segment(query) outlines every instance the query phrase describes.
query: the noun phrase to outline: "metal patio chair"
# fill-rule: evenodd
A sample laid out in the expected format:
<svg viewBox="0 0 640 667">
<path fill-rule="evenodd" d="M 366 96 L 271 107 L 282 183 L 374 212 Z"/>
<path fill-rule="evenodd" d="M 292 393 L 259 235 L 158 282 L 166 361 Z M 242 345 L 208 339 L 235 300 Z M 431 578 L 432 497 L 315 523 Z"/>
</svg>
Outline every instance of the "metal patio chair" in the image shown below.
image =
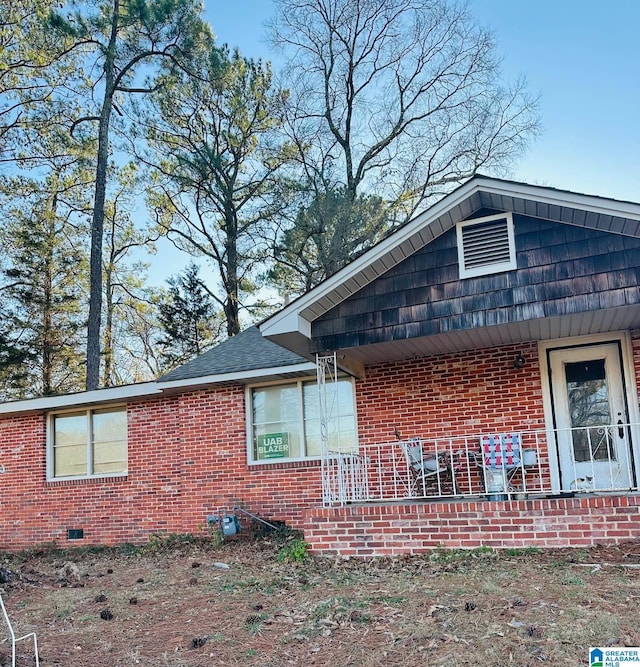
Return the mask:
<svg viewBox="0 0 640 667">
<path fill-rule="evenodd" d="M 400 475 L 407 488 L 407 496 L 412 497 L 420 495 L 428 496 L 433 489 L 439 495 L 441 488 L 440 479 L 449 472 L 446 465 L 437 455 L 431 454 L 425 455 L 423 451 L 422 442 L 419 438 L 406 441 L 399 441 L 406 465 L 406 473 Z"/>
<path fill-rule="evenodd" d="M 29 633 L 20 637 L 16 637 L 15 633 L 2 598 L 0 593 L 0 605 L 4 619 L 6 625 L 10 636 L 9 638 L 12 645 L 12 658 L 11 667 L 16 667 L 16 646 L 17 642 L 28 639 L 32 637 L 33 641 L 35 657 L 35 663 L 36 667 L 39 667 L 39 660 L 37 640 L 36 633 L 34 632 Z"/>
<path fill-rule="evenodd" d="M 513 491 L 512 480 L 517 471 L 522 469 L 522 455 L 521 438 L 519 433 L 508 433 L 504 434 L 492 434 L 480 436 L 480 452 L 472 454 L 475 461 L 482 470 L 485 491 L 489 494 L 502 494 Z"/>
</svg>

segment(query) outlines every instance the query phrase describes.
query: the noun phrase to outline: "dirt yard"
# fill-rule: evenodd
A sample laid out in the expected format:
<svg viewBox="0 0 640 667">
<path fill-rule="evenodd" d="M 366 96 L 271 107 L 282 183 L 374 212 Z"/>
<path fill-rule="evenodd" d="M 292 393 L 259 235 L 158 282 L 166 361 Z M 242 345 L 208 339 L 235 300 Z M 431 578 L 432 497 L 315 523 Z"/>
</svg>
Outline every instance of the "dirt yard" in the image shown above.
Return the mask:
<svg viewBox="0 0 640 667">
<path fill-rule="evenodd" d="M 220 545 L 176 537 L 153 540 L 144 548 L 61 551 L 40 550 L 18 556 L 0 554 L 0 585 L 7 610 L 19 635 L 36 630 L 42 667 L 174 667 L 328 665 L 333 667 L 404 666 L 466 666 L 523 667 L 545 663 L 554 667 L 587 665 L 588 646 L 640 646 L 640 543 L 621 547 L 542 552 L 530 550 L 496 552 L 486 549 L 465 552 L 437 551 L 427 556 L 366 561 L 303 558 L 300 543 L 269 539 Z M 34 665 L 31 643 L 18 643 L 18 666 Z M 10 643 L 0 643 L 0 665 L 11 665 Z"/>
</svg>

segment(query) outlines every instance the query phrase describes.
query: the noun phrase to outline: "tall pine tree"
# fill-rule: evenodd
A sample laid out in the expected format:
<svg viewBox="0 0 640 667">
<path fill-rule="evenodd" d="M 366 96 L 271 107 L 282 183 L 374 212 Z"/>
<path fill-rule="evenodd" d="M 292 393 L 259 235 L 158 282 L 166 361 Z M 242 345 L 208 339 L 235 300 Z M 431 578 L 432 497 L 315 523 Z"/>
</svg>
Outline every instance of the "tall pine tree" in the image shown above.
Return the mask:
<svg viewBox="0 0 640 667">
<path fill-rule="evenodd" d="M 3 232 L 6 265 L 3 274 L 3 301 L 10 325 L 9 340 L 14 352 L 6 361 L 4 371 L 6 392 L 15 398 L 24 396 L 47 395 L 80 390 L 84 376 L 81 348 L 82 313 L 86 287 L 82 280 L 86 260 L 83 238 L 69 221 L 72 212 L 63 201 L 73 186 L 60 172 L 53 171 L 44 181 L 13 180 L 6 186 L 13 190 L 3 209 L 5 224 Z"/>
<path fill-rule="evenodd" d="M 168 369 L 185 362 L 201 353 L 219 339 L 223 321 L 216 309 L 212 298 L 199 274 L 199 267 L 191 262 L 182 273 L 168 280 L 169 288 L 164 298 L 159 305 L 159 320 L 164 333 L 159 342 L 163 366 Z"/>
<path fill-rule="evenodd" d="M 97 125 L 97 135 L 90 257 L 90 291 L 86 354 L 86 389 L 96 389 L 100 382 L 101 327 L 103 314 L 103 246 L 105 211 L 107 203 L 109 153 L 112 148 L 114 129 L 113 110 L 121 110 L 132 95 L 149 93 L 156 86 L 148 80 L 161 69 L 186 68 L 194 51 L 211 40 L 210 31 L 200 17 L 202 6 L 195 0 L 89 0 L 82 3 L 72 2 L 72 11 L 53 14 L 51 24 L 56 33 L 70 44 L 68 52 L 84 54 L 86 64 L 85 71 L 97 73 L 90 85 L 86 113 L 77 118 L 72 127 L 72 132 L 81 124 L 88 122 Z"/>
</svg>

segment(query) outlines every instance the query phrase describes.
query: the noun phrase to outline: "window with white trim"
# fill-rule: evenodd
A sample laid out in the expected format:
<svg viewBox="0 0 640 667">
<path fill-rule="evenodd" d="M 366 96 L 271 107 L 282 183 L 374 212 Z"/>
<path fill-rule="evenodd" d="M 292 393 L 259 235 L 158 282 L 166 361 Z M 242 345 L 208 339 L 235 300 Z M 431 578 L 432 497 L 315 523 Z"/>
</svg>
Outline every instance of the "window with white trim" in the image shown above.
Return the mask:
<svg viewBox="0 0 640 667">
<path fill-rule="evenodd" d="M 254 462 L 276 462 L 284 460 L 297 460 L 307 458 L 319 458 L 321 454 L 320 415 L 318 386 L 316 380 L 300 380 L 293 382 L 249 387 L 247 398 L 248 409 L 249 461 Z M 357 445 L 357 433 L 355 409 L 354 386 L 352 379 L 346 378 L 325 385 L 329 407 L 328 439 L 330 451 L 351 451 Z"/>
<path fill-rule="evenodd" d="M 49 415 L 49 441 L 48 474 L 49 479 L 110 476 L 127 473 L 128 460 L 127 415 L 125 406 L 80 410 Z"/>
<path fill-rule="evenodd" d="M 465 221 L 458 223 L 456 227 L 460 278 L 466 278 L 517 269 L 514 235 L 513 213 L 508 212 L 499 214 Z"/>
</svg>

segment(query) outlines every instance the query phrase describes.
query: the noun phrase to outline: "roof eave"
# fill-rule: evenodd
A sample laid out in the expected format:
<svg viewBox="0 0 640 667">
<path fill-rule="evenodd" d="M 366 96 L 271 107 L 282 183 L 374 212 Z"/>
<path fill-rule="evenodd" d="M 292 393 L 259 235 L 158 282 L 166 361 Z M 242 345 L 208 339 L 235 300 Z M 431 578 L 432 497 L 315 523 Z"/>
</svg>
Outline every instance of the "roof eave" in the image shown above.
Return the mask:
<svg viewBox="0 0 640 667">
<path fill-rule="evenodd" d="M 18 400 L 0 403 L 0 415 L 13 415 L 42 412 L 89 406 L 99 404 L 110 404 L 124 402 L 132 399 L 145 398 L 158 395 L 162 393 L 156 382 L 144 383 L 99 389 L 85 392 L 78 392 L 69 394 Z"/>
<path fill-rule="evenodd" d="M 234 382 L 244 384 L 274 378 L 315 373 L 316 367 L 312 361 L 298 364 L 234 372 L 169 381 L 158 382 L 162 391 L 199 388 L 217 384 L 230 383 Z"/>
<path fill-rule="evenodd" d="M 100 389 L 86 392 L 78 392 L 70 394 L 18 400 L 0 403 L 0 416 L 9 415 L 15 416 L 32 413 L 41 413 L 69 409 L 129 402 L 150 397 L 161 397 L 169 393 L 175 393 L 181 390 L 190 390 L 228 383 L 245 384 L 295 376 L 303 376 L 314 375 L 316 371 L 316 364 L 310 361 L 304 363 L 220 374 L 163 382 L 158 381 Z"/>
<path fill-rule="evenodd" d="M 327 310 L 338 304 L 353 293 L 345 288 L 345 282 L 360 274 L 364 279 L 357 289 L 374 280 L 401 261 L 403 257 L 392 257 L 393 251 L 418 235 L 420 231 L 436 222 L 439 218 L 480 192 L 533 200 L 550 205 L 582 209 L 589 212 L 640 221 L 640 204 L 627 202 L 540 186 L 502 180 L 484 176 L 476 176 L 465 183 L 329 278 L 260 324 L 260 332 L 267 338 L 299 353 L 303 347 L 301 338 L 310 339 L 312 322 L 315 318 L 311 313 L 313 306 L 325 299 L 322 310 Z M 375 271 L 370 269 L 377 263 L 381 266 Z M 434 237 L 438 235 L 438 230 L 434 230 Z M 290 346 L 291 342 L 295 343 L 295 348 Z"/>
<path fill-rule="evenodd" d="M 477 180 L 472 179 L 458 188 L 379 243 L 311 290 L 299 297 L 290 304 L 264 321 L 259 327 L 262 334 L 267 338 L 271 339 L 279 336 L 283 340 L 281 335 L 296 332 L 310 339 L 311 332 L 311 321 L 304 318 L 301 313 L 313 303 L 333 292 L 351 276 L 360 272 L 386 255 L 395 247 L 415 235 L 418 230 L 438 217 L 448 209 L 455 206 L 478 190 L 479 184 Z M 379 276 L 374 275 L 369 280 L 369 282 Z M 388 266 L 380 275 L 388 270 Z"/>
</svg>

